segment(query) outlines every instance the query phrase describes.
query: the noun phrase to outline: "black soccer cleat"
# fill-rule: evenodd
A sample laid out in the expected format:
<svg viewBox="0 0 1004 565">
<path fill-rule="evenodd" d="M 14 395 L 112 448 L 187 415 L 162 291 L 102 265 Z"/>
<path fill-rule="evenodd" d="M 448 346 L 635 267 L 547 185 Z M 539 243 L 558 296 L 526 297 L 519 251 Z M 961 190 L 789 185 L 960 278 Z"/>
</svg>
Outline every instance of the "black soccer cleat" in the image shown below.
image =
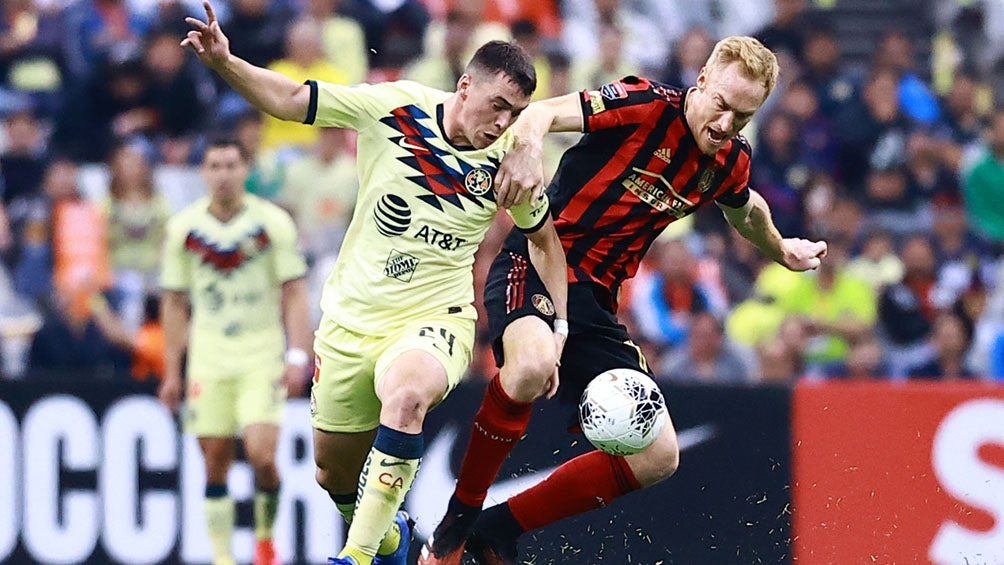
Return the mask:
<svg viewBox="0 0 1004 565">
<path fill-rule="evenodd" d="M 433 555 L 440 558 L 456 553 L 458 549 L 462 550 L 465 542 L 472 531 L 481 512 L 480 508 L 466 505 L 459 501 L 454 494 L 450 499 L 446 514 L 431 536 L 428 550 Z"/>
<path fill-rule="evenodd" d="M 521 528 L 509 509 L 507 504 L 502 504 L 486 510 L 477 521 L 467 540 L 467 553 L 475 558 L 475 562 L 479 565 L 518 565 L 517 539 L 523 533 Z"/>
</svg>

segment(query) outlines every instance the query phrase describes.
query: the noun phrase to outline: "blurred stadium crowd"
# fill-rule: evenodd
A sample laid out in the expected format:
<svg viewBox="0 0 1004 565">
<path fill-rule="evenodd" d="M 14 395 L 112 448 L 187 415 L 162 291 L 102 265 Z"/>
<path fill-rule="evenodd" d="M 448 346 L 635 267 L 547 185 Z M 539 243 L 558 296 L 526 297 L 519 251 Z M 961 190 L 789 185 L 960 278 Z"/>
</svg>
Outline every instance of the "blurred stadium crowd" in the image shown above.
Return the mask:
<svg viewBox="0 0 1004 565">
<path fill-rule="evenodd" d="M 658 378 L 690 382 L 782 383 L 804 378 L 1003 378 L 1004 369 L 1004 100 L 993 98 L 1004 75 L 1004 2 L 947 0 L 217 0 L 214 4 L 236 54 L 299 79 L 313 78 L 342 83 L 406 78 L 451 91 L 472 49 L 491 38 L 515 38 L 536 57 L 539 81 L 536 99 L 600 85 L 633 73 L 681 86 L 691 86 L 717 38 L 731 34 L 754 34 L 778 54 L 782 68 L 780 85 L 746 132 L 754 145 L 753 186 L 766 196 L 782 234 L 828 240 L 830 253 L 819 272 L 795 274 L 767 262 L 711 209 L 678 223 L 653 247 L 640 275 L 623 290 L 619 315 L 641 344 Z M 0 9 L 0 256 L 0 373 L 6 378 L 152 378 L 159 372 L 163 340 L 157 321 L 157 269 L 165 219 L 202 192 L 196 168 L 207 134 L 231 130 L 256 158 L 247 191 L 279 202 L 294 214 L 311 267 L 311 287 L 318 296 L 351 215 L 357 186 L 352 132 L 315 129 L 262 117 L 177 45 L 185 32 L 184 16 L 203 14 L 197 0 L 4 0 Z M 508 227 L 500 220 L 475 267 L 479 285 Z M 481 339 L 471 378 L 493 375 L 491 352 Z M 550 137 L 548 171 L 578 136 Z"/>
</svg>

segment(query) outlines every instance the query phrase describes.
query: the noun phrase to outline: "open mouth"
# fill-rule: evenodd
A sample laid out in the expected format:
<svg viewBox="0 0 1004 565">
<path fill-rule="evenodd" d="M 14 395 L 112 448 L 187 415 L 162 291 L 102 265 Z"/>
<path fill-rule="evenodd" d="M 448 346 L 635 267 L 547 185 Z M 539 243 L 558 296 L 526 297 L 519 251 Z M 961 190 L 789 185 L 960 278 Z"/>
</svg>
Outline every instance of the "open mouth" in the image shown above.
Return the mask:
<svg viewBox="0 0 1004 565">
<path fill-rule="evenodd" d="M 726 138 L 725 134 L 717 131 L 711 128 L 708 128 L 708 136 L 713 145 L 719 145 L 724 142 Z"/>
<path fill-rule="evenodd" d="M 490 142 L 493 142 L 498 139 L 498 136 L 487 132 L 485 132 L 484 135 Z"/>
</svg>

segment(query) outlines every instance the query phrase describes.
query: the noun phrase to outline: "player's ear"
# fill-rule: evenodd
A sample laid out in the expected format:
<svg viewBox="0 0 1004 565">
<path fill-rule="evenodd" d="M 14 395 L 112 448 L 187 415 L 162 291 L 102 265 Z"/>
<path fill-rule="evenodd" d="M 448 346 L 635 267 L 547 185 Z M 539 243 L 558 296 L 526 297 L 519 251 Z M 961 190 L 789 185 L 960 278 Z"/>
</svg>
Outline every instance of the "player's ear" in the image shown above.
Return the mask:
<svg viewBox="0 0 1004 565">
<path fill-rule="evenodd" d="M 701 67 L 701 69 L 697 78 L 696 86 L 703 91 L 706 85 L 707 79 L 708 69 L 707 65 Z"/>
<path fill-rule="evenodd" d="M 457 91 L 462 99 L 466 100 L 469 95 L 469 91 L 472 80 L 472 78 L 469 74 L 465 73 L 458 79 L 457 86 Z"/>
</svg>

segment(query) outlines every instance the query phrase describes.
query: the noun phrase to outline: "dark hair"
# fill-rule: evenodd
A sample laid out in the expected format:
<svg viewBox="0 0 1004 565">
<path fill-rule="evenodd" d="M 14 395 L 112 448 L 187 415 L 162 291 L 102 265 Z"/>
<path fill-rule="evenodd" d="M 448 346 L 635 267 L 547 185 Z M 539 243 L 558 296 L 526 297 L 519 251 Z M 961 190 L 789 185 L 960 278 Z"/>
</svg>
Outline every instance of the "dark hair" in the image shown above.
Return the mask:
<svg viewBox="0 0 1004 565">
<path fill-rule="evenodd" d="M 238 149 L 241 159 L 246 163 L 251 163 L 251 157 L 242 144 L 234 137 L 221 136 L 211 138 L 207 143 L 203 157 L 203 159 L 210 149 L 215 148 L 223 148 L 234 147 Z"/>
<path fill-rule="evenodd" d="M 467 66 L 466 73 L 479 72 L 494 75 L 501 71 L 521 88 L 522 92 L 529 97 L 536 89 L 536 73 L 530 55 L 520 46 L 511 42 L 494 40 L 486 43 L 477 50 Z"/>
</svg>

